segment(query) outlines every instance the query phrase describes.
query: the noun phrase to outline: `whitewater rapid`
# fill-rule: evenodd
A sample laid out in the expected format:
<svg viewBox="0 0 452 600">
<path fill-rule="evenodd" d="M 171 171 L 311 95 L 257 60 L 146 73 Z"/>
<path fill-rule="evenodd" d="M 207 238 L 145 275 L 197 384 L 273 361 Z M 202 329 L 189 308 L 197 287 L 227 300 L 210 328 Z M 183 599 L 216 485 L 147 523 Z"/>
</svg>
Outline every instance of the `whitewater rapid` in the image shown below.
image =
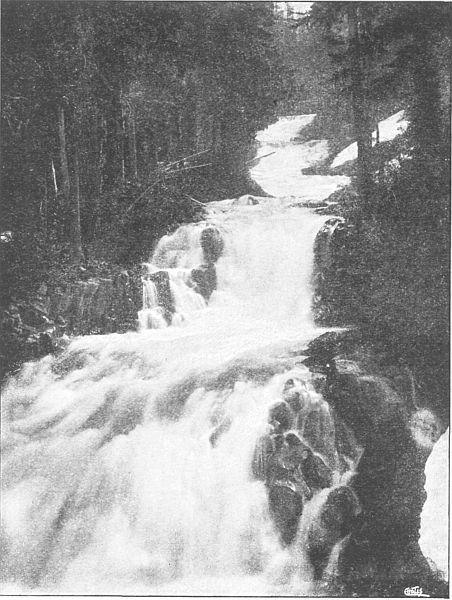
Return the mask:
<svg viewBox="0 0 452 600">
<path fill-rule="evenodd" d="M 25 365 L 20 374 L 5 387 L 2 406 L 3 482 L 2 505 L 3 544 L 2 567 L 5 591 L 12 593 L 228 594 L 307 593 L 312 587 L 309 564 L 300 565 L 300 554 L 282 549 L 269 515 L 265 487 L 250 477 L 250 463 L 257 439 L 266 430 L 268 407 L 280 398 L 283 386 L 289 375 L 305 380 L 313 406 L 323 402 L 310 383 L 308 370 L 294 357 L 314 334 L 315 328 L 310 314 L 313 241 L 325 218 L 297 206 L 293 198 L 261 198 L 253 205 L 231 199 L 209 204 L 207 222 L 186 227 L 160 244 L 150 261 L 171 271 L 172 294 L 177 297 L 178 326 L 168 326 L 141 313 L 141 332 L 76 338 L 62 355 Z M 208 305 L 187 286 L 187 269 L 198 266 L 200 258 L 199 233 L 208 224 L 220 230 L 225 249 L 216 266 L 218 283 Z M 276 178 L 280 169 L 274 156 L 263 177 L 253 174 L 265 190 L 272 168 Z M 224 421 L 231 424 L 213 448 L 209 440 L 213 430 Z M 149 283 L 144 290 L 144 308 L 154 305 L 156 291 Z M 305 121 L 291 121 L 289 129 L 300 129 Z M 304 148 L 305 155 L 312 153 L 312 143 Z M 300 197 L 312 192 L 301 188 Z M 279 140 L 282 152 L 286 141 Z"/>
<path fill-rule="evenodd" d="M 261 160 L 251 174 L 266 193 L 278 192 L 278 197 L 259 197 L 256 204 L 245 198 L 210 203 L 205 222 L 186 226 L 162 240 L 149 260 L 149 270 L 167 270 L 178 319 L 171 325 L 157 311 L 156 287 L 145 282 L 139 332 L 76 338 L 62 355 L 27 364 L 17 377 L 7 382 L 2 401 L 2 544 L 1 567 L 4 593 L 206 595 L 316 595 L 311 566 L 304 556 L 304 538 L 322 497 L 309 504 L 302 516 L 297 541 L 283 549 L 270 516 L 264 483 L 251 478 L 251 462 L 258 438 L 267 430 L 268 410 L 281 396 L 285 381 L 294 377 L 303 385 L 309 406 L 321 417 L 319 429 L 332 428 L 329 407 L 315 389 L 301 354 L 308 341 L 318 334 L 311 315 L 313 248 L 315 236 L 326 219 L 301 205 L 307 200 L 316 203 L 346 182 L 346 178 L 304 176 L 300 168 L 324 157 L 325 141 L 295 144 L 299 131 L 313 119 L 311 114 L 279 121 L 258 135 L 260 157 L 271 147 L 274 154 Z M 213 226 L 220 232 L 225 247 L 216 264 L 217 287 L 207 304 L 189 285 L 189 272 L 202 261 L 200 238 L 202 229 Z M 317 451 L 327 457 L 333 440 L 316 437 Z M 219 427 L 222 432 L 214 445 L 210 438 Z M 336 472 L 336 484 L 345 473 Z"/>
</svg>

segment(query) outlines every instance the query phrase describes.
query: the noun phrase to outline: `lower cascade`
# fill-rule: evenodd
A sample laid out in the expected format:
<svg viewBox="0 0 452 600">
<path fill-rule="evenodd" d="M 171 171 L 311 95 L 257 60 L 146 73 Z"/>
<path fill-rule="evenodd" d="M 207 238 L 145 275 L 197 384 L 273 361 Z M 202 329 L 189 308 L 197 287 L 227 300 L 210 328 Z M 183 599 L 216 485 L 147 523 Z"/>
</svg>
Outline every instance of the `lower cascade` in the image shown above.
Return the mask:
<svg viewBox="0 0 452 600">
<path fill-rule="evenodd" d="M 320 333 L 311 316 L 314 239 L 328 217 L 317 214 L 290 198 L 258 197 L 255 202 L 227 200 L 210 203 L 206 222 L 185 226 L 162 239 L 143 271 L 143 300 L 138 332 L 75 338 L 61 355 L 26 364 L 18 375 L 9 381 L 3 395 L 2 576 L 6 593 L 40 592 L 81 594 L 314 595 L 335 571 L 338 556 L 361 506 L 348 483 L 362 451 L 357 441 L 322 396 L 322 385 L 302 362 L 307 343 Z M 307 175 L 303 196 L 308 196 L 312 178 Z M 326 175 L 321 189 L 331 191 Z"/>
</svg>

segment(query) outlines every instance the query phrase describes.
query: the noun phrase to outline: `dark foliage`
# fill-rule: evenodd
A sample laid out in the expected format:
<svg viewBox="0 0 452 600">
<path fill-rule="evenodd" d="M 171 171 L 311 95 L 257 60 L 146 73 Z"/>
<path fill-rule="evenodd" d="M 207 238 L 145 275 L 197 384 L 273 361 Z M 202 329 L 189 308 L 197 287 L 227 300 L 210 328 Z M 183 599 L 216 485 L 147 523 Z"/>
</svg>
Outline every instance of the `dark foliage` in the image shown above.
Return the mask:
<svg viewBox="0 0 452 600">
<path fill-rule="evenodd" d="M 127 265 L 146 258 L 159 237 L 181 223 L 198 218 L 201 207 L 188 196 L 205 201 L 236 191 L 246 191 L 246 171 L 242 168 L 250 153 L 256 131 L 274 118 L 275 92 L 278 81 L 278 57 L 272 37 L 273 13 L 270 4 L 236 3 L 24 1 L 8 0 L 2 3 L 2 73 L 3 231 L 11 231 L 12 243 L 1 245 L 6 280 L 2 298 L 3 304 L 59 276 L 59 272 L 67 273 L 68 265 L 88 264 L 100 259 Z"/>
</svg>

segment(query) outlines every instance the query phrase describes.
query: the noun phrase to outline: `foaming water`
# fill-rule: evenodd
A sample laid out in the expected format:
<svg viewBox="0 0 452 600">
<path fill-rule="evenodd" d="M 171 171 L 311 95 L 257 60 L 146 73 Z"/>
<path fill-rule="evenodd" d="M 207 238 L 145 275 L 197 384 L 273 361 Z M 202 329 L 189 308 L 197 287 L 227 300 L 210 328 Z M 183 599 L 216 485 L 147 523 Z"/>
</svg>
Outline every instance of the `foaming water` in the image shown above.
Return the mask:
<svg viewBox="0 0 452 600">
<path fill-rule="evenodd" d="M 314 237 L 325 219 L 279 198 L 267 198 L 252 206 L 227 200 L 210 204 L 207 223 L 184 227 L 161 241 L 151 259 L 149 271 L 167 270 L 176 318 L 171 326 L 159 309 L 156 286 L 145 277 L 140 332 L 75 338 L 63 354 L 25 365 L 19 375 L 8 382 L 3 395 L 2 577 L 9 589 L 56 593 L 298 595 L 314 593 L 311 566 L 301 550 L 310 509 L 306 509 L 295 548 L 282 548 L 271 518 L 264 484 L 251 478 L 251 464 L 256 442 L 266 432 L 269 407 L 280 399 L 285 381 L 291 376 L 303 383 L 312 410 L 328 424 L 332 421 L 322 397 L 314 391 L 308 369 L 301 364 L 299 354 L 316 332 L 310 313 Z M 189 272 L 201 262 L 200 232 L 209 223 L 220 230 L 225 248 L 216 265 L 218 285 L 208 304 L 190 285 Z M 327 426 L 329 434 L 321 438 L 311 431 L 317 452 L 334 462 L 334 428 Z M 221 426 L 223 431 L 213 446 L 210 437 Z"/>
<path fill-rule="evenodd" d="M 272 195 L 294 197 L 301 201 L 308 201 L 312 203 L 320 202 L 340 187 L 348 184 L 350 180 L 347 176 L 338 176 L 304 175 L 302 170 L 315 166 L 329 157 L 328 141 L 324 140 L 297 141 L 297 137 L 303 129 L 313 121 L 316 115 L 313 115 L 299 115 L 288 117 L 281 117 L 277 123 L 269 127 L 257 136 L 261 145 L 258 155 L 263 157 L 254 167 L 251 171 L 251 175 L 264 191 Z"/>
</svg>

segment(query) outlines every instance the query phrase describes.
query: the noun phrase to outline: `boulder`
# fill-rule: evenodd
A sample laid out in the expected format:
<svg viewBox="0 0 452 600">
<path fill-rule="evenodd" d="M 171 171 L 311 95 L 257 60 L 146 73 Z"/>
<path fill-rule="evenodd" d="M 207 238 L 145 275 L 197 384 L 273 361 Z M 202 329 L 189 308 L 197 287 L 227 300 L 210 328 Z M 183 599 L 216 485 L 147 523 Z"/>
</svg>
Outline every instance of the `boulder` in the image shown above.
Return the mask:
<svg viewBox="0 0 452 600">
<path fill-rule="evenodd" d="M 369 437 L 382 422 L 388 419 L 398 417 L 407 420 L 408 416 L 405 412 L 403 402 L 384 377 L 371 375 L 360 375 L 355 372 L 330 373 L 325 398 L 330 406 L 334 408 L 336 413 L 344 423 L 350 426 L 359 443 L 365 445 L 368 441 Z"/>
<path fill-rule="evenodd" d="M 314 373 L 325 399 L 332 408 L 335 417 L 336 445 L 340 457 L 344 456 L 354 467 L 355 474 L 350 484 L 363 510 L 340 549 L 334 584 L 342 597 L 349 595 L 391 597 L 403 595 L 404 589 L 419 583 L 424 586 L 424 592 L 437 597 L 441 588 L 419 548 L 420 515 L 424 502 L 425 462 L 440 429 L 434 418 L 424 410 L 416 410 L 414 399 L 415 385 L 413 374 L 405 364 L 398 362 L 391 364 L 393 359 L 379 348 L 371 347 L 357 330 L 330 331 L 312 341 L 307 348 L 308 358 L 304 361 Z M 325 557 L 319 555 L 323 563 L 319 567 L 324 567 Z"/>
<path fill-rule="evenodd" d="M 342 579 L 356 592 L 357 585 L 356 574 L 360 574 L 360 595 L 401 596 L 405 587 L 421 581 L 427 594 L 436 595 L 433 588 L 425 589 L 430 581 L 430 585 L 434 585 L 428 563 L 421 553 L 418 543 L 421 511 L 425 500 L 425 465 L 427 454 L 413 439 L 401 413 L 389 415 L 368 435 L 363 453 L 359 461 L 352 486 L 360 501 L 363 511 L 360 521 L 355 527 L 340 559 Z"/>
<path fill-rule="evenodd" d="M 200 241 L 206 263 L 209 264 L 216 262 L 222 254 L 224 247 L 224 242 L 218 229 L 214 227 L 206 227 L 201 233 L 201 237 Z"/>
<path fill-rule="evenodd" d="M 157 271 L 149 275 L 149 277 L 156 285 L 159 304 L 164 310 L 164 314 L 167 321 L 171 324 L 171 318 L 175 311 L 174 301 L 171 293 L 169 275 L 167 271 L 160 270 L 162 271 Z"/>
<path fill-rule="evenodd" d="M 208 301 L 212 293 L 217 287 L 217 282 L 216 269 L 214 264 L 208 264 L 200 266 L 191 270 L 191 275 L 192 280 L 195 284 L 195 290 L 204 297 L 205 300 Z"/>
</svg>

